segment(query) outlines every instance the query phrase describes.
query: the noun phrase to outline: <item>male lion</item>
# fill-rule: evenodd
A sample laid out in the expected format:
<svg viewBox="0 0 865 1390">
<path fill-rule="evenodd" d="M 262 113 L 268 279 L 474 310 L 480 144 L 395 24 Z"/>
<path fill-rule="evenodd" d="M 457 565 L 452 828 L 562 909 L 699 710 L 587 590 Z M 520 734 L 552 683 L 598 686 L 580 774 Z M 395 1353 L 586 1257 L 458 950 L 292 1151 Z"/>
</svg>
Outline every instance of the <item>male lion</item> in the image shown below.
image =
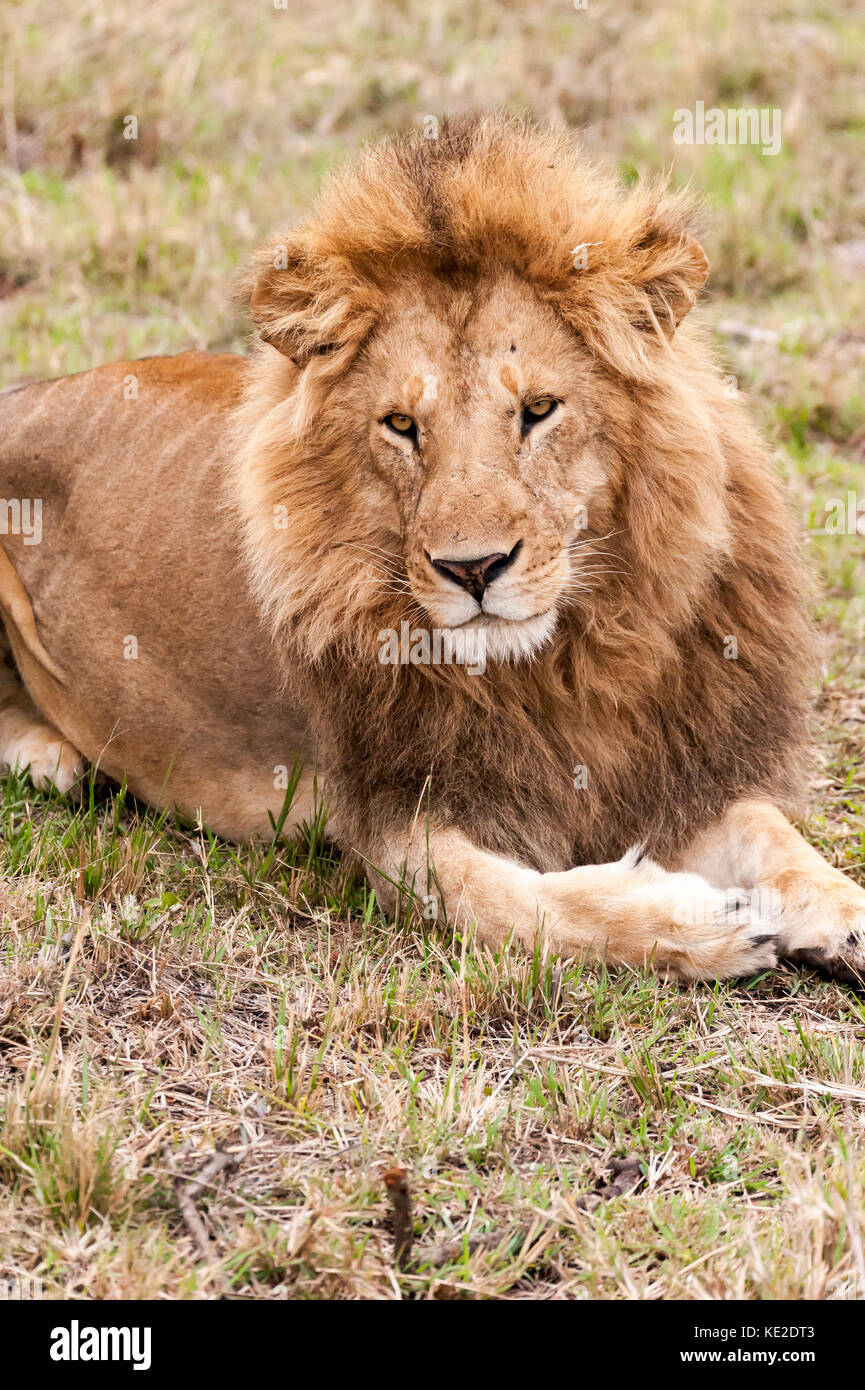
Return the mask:
<svg viewBox="0 0 865 1390">
<path fill-rule="evenodd" d="M 261 251 L 246 284 L 259 339 L 253 358 L 192 353 L 113 366 L 8 393 L 1 402 L 0 486 L 6 499 L 41 500 L 42 537 L 9 534 L 0 553 L 0 598 L 13 659 L 2 668 L 1 758 L 68 789 L 87 758 L 151 804 L 171 804 L 232 839 L 267 834 L 284 801 L 282 768 L 305 767 L 286 829 L 309 817 L 317 774 L 337 844 L 361 858 L 386 900 L 401 875 L 496 948 L 509 936 L 637 966 L 647 961 L 683 979 L 739 976 L 773 964 L 779 954 L 814 961 L 849 979 L 865 969 L 865 892 L 819 858 L 775 807 L 797 805 L 807 761 L 808 587 L 773 471 L 739 401 L 728 398 L 702 337 L 684 319 L 706 279 L 706 258 L 690 231 L 688 202 L 649 182 L 623 193 L 561 134 L 490 114 L 368 151 L 326 184 L 310 221 Z M 390 661 L 403 625 L 451 634 L 450 663 Z"/>
</svg>

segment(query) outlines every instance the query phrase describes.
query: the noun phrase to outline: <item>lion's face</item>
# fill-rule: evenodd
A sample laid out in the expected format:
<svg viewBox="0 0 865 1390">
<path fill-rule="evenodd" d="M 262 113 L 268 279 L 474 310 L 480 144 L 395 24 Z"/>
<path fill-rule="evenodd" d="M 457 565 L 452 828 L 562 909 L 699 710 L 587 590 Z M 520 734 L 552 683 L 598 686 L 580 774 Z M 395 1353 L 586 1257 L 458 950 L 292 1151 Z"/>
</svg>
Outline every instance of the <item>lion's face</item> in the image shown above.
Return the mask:
<svg viewBox="0 0 865 1390">
<path fill-rule="evenodd" d="M 366 410 L 375 512 L 399 517 L 386 583 L 402 579 L 395 559 L 403 565 L 410 592 L 433 626 L 461 633 L 483 628 L 486 652 L 492 660 L 511 660 L 533 653 L 552 635 L 562 606 L 590 586 L 592 538 L 608 514 L 608 467 L 593 362 L 575 334 L 514 275 L 457 289 L 421 279 L 406 285 L 356 367 L 350 391 L 354 410 Z"/>
<path fill-rule="evenodd" d="M 310 220 L 260 250 L 245 283 L 261 341 L 244 406 L 237 418 L 239 498 L 256 592 L 275 632 L 282 627 L 316 660 L 325 650 L 368 654 L 373 634 L 410 622 L 463 635 L 467 655 L 480 629 L 489 661 L 507 662 L 536 653 L 560 629 L 547 654 L 561 650 L 568 630 L 596 629 L 605 615 L 610 645 L 618 651 L 646 602 L 663 605 L 665 633 L 691 611 L 691 591 L 703 582 L 729 541 L 723 461 L 710 405 L 721 389 L 695 334 L 679 328 L 705 282 L 706 258 L 689 228 L 690 202 L 650 179 L 624 191 L 559 133 L 495 114 L 442 128 L 439 136 L 373 148 L 325 184 Z"/>
</svg>

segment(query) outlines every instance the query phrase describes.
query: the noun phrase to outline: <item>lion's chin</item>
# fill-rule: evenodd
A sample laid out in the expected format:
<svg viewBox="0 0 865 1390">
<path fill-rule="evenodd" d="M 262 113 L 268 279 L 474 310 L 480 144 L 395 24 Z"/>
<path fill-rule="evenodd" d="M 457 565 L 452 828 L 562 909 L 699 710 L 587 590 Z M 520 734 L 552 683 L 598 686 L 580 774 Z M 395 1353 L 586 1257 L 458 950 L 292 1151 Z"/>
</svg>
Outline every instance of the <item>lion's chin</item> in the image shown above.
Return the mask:
<svg viewBox="0 0 865 1390">
<path fill-rule="evenodd" d="M 481 612 L 457 628 L 451 629 L 455 657 L 459 661 L 471 659 L 477 664 L 477 656 L 487 663 L 504 664 L 515 663 L 533 658 L 550 640 L 558 624 L 555 607 L 526 619 L 512 620 Z"/>
</svg>

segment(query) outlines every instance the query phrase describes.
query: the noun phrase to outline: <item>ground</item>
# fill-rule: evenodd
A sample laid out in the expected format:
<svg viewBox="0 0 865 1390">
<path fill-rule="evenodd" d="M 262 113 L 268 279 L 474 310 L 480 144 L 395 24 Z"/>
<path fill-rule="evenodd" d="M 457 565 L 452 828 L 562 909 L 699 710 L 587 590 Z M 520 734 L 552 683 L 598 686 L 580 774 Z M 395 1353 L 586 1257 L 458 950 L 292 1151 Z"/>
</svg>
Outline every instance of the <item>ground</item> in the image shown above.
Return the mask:
<svg viewBox="0 0 865 1390">
<path fill-rule="evenodd" d="M 515 949 L 497 961 L 410 914 L 395 927 L 323 846 L 320 824 L 298 845 L 237 849 L 97 788 L 76 808 L 10 774 L 0 790 L 0 1278 L 50 1296 L 167 1297 L 844 1298 L 865 1296 L 861 1225 L 865 1172 L 865 1004 L 856 991 L 791 968 L 734 986 L 674 987 L 650 975 L 528 960 Z M 863 178 L 865 28 L 855 0 L 824 7 L 798 0 L 692 0 L 687 4 L 374 0 L 278 8 L 269 0 L 153 0 L 143 7 L 30 0 L 0 10 L 0 385 L 77 371 L 103 361 L 194 347 L 243 350 L 249 325 L 232 303 L 231 280 L 258 239 L 293 218 L 330 164 L 370 137 L 449 111 L 500 103 L 584 128 L 586 142 L 623 171 L 661 167 L 704 192 L 711 281 L 702 311 L 730 374 L 773 443 L 820 582 L 826 665 L 817 703 L 821 755 L 806 833 L 834 863 L 865 883 L 865 543 L 836 524 L 835 500 L 865 507 L 865 182 Z M 675 144 L 673 111 L 695 105 L 781 109 L 783 148 Z M 394 1267 L 392 1195 L 404 1180 L 410 1189 L 416 1266 Z M 238 1161 L 199 1186 L 183 1186 L 220 1144 Z M 613 1159 L 637 1160 L 639 1181 L 615 1179 Z M 488 1241 L 433 1252 L 444 1241 L 482 1233 Z"/>
</svg>

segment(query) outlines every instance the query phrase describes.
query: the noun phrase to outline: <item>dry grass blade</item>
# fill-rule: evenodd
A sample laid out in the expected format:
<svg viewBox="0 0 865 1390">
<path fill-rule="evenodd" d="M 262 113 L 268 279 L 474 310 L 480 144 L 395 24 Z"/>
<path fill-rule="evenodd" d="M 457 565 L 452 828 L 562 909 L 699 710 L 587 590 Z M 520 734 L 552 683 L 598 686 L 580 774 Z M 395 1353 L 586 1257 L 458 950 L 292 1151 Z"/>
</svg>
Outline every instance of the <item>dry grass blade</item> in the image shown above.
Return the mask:
<svg viewBox="0 0 865 1390">
<path fill-rule="evenodd" d="M 84 936 L 90 924 L 90 912 L 86 909 L 81 912 L 77 929 L 72 942 L 57 1001 L 47 1057 L 41 1072 L 33 1087 L 31 1094 L 31 1104 L 38 1109 L 50 1086 L 66 999 L 72 974 Z"/>
</svg>

